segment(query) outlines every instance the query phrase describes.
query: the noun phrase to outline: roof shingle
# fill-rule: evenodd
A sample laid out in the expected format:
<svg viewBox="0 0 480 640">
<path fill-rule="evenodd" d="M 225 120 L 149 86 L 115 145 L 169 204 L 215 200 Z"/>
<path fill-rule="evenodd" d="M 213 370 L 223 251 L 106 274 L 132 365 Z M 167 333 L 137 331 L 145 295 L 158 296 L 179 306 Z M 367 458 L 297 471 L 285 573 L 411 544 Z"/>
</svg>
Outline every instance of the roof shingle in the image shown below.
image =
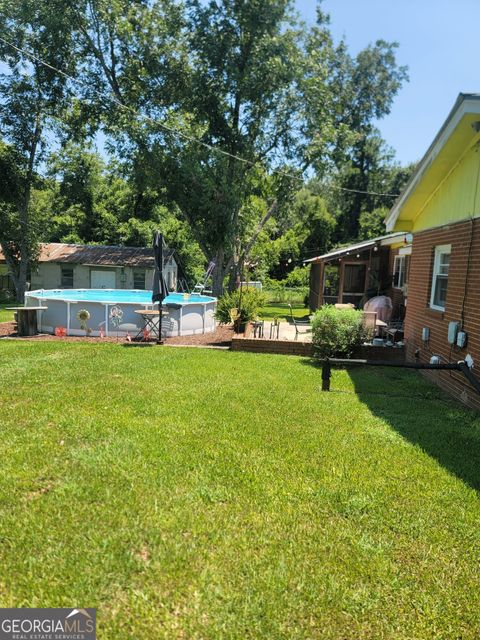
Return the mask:
<svg viewBox="0 0 480 640">
<path fill-rule="evenodd" d="M 99 266 L 122 266 L 152 268 L 154 267 L 154 260 L 153 249 L 146 247 L 136 247 L 114 246 L 67 244 L 62 243 L 43 243 L 41 247 L 39 262 L 51 262 L 60 263 L 81 264 Z M 0 261 L 4 261 L 4 256 L 0 250 Z"/>
</svg>

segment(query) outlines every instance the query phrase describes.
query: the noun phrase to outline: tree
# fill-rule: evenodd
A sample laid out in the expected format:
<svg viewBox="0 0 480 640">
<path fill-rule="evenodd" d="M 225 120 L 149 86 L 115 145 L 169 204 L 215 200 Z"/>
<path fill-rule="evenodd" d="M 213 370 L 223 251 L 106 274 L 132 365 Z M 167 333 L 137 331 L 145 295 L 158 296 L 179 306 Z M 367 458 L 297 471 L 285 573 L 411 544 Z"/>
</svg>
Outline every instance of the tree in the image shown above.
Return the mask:
<svg viewBox="0 0 480 640">
<path fill-rule="evenodd" d="M 50 231 L 54 238 L 101 242 L 140 242 L 156 226 L 169 225 L 182 240 L 193 238 L 205 261 L 216 260 L 214 292 L 220 295 L 228 274 L 231 287 L 241 276 L 244 264 L 255 262 L 263 248 L 262 269 L 275 255 L 282 261 L 287 254 L 302 259 L 301 237 L 311 251 L 331 243 L 333 212 L 338 217 L 342 235 L 358 232 L 358 214 L 386 204 L 358 193 L 342 199 L 331 197 L 331 188 L 353 184 L 356 192 L 367 181 L 369 190 L 382 181 L 392 165 L 372 123 L 386 113 L 406 74 L 394 58 L 395 45 L 380 41 L 352 59 L 343 41 L 334 46 L 326 15 L 319 11 L 318 24 L 309 32 L 295 18 L 292 0 L 186 0 L 185 4 L 170 0 L 54 0 L 48 5 L 27 0 L 0 0 L 0 29 L 14 31 L 18 42 L 38 56 L 36 60 L 7 48 L 11 72 L 3 80 L 1 94 L 3 134 L 23 158 L 24 207 L 17 210 L 20 225 L 30 225 L 31 196 L 36 174 L 46 159 L 48 134 L 54 131 L 63 148 L 56 155 L 45 192 L 35 205 L 46 212 L 50 195 L 55 205 Z M 102 165 L 84 142 L 101 128 L 109 152 L 116 160 L 115 166 Z M 327 190 L 302 194 L 303 174 L 313 169 Z M 25 279 L 30 250 L 19 236 L 20 269 L 19 282 Z M 77 80 L 42 65 L 40 58 Z M 309 217 L 307 234 L 301 227 Z M 196 253 L 185 251 L 187 261 Z M 296 215 L 304 209 L 303 221 Z"/>
<path fill-rule="evenodd" d="M 182 140 L 174 153 L 167 154 L 165 171 L 170 175 L 169 192 L 189 221 L 193 232 L 205 255 L 216 260 L 213 287 L 215 294 L 222 294 L 225 275 L 230 274 L 230 286 L 240 277 L 243 267 L 264 226 L 272 216 L 278 215 L 292 184 L 287 185 L 280 179 L 268 175 L 272 151 L 277 157 L 276 163 L 294 156 L 297 133 L 292 125 L 298 106 L 296 90 L 301 58 L 299 36 L 291 14 L 291 3 L 285 0 L 253 0 L 247 4 L 227 1 L 204 3 L 192 0 L 188 3 L 190 19 L 189 51 L 193 64 L 186 108 L 193 116 L 191 131 L 210 147 Z M 268 202 L 266 208 L 257 209 L 251 205 L 253 195 Z"/>
<path fill-rule="evenodd" d="M 30 265 L 35 261 L 38 251 L 38 243 L 39 221 L 29 216 L 27 225 L 24 224 L 25 219 L 19 215 L 25 205 L 25 186 L 26 178 L 23 164 L 25 159 L 11 146 L 0 142 L 0 241 L 5 258 L 19 301 L 23 301 L 21 292 L 25 290 L 25 285 L 27 278 L 27 273 L 24 267 L 24 256 L 27 255 Z"/>
<path fill-rule="evenodd" d="M 365 240 L 382 236 L 386 233 L 385 225 L 384 221 L 388 213 L 389 209 L 385 207 L 380 207 L 371 211 L 364 211 L 360 214 L 359 221 L 359 240 Z"/>
<path fill-rule="evenodd" d="M 295 112 L 295 84 L 298 79 L 299 32 L 293 25 L 290 0 L 253 0 L 247 3 L 188 1 L 186 13 L 180 4 L 166 0 L 130 2 L 123 0 L 116 2 L 83 0 L 79 3 L 69 2 L 78 38 L 77 51 L 84 61 L 79 71 L 104 93 L 112 93 L 114 101 L 107 101 L 82 89 L 84 97 L 93 97 L 96 106 L 83 109 L 84 116 L 101 115 L 104 130 L 113 142 L 116 151 L 134 170 L 139 206 L 135 208 L 134 216 L 149 219 L 160 187 L 164 187 L 165 202 L 176 204 L 188 222 L 207 260 L 216 257 L 215 291 L 221 293 L 225 274 L 233 267 L 238 272 L 262 228 L 280 204 L 272 192 L 268 209 L 253 225 L 242 217 L 242 207 L 250 194 L 264 191 L 271 150 L 277 154 L 276 161 L 293 153 L 294 128 L 291 119 Z M 252 232 L 248 238 L 241 234 L 246 227 Z M 206 146 L 198 145 L 192 138 L 200 139 Z M 247 163 L 239 162 L 238 156 L 245 158 Z"/>
<path fill-rule="evenodd" d="M 48 173 L 54 180 L 57 187 L 52 207 L 57 216 L 56 224 L 62 227 L 66 216 L 72 221 L 72 232 L 84 242 L 97 241 L 102 234 L 102 220 L 98 205 L 100 193 L 104 179 L 103 173 L 105 168 L 105 164 L 96 152 L 87 145 L 69 142 L 60 150 L 49 157 L 48 166 Z M 63 212 L 63 220 L 58 218 L 58 212 Z"/>
<path fill-rule="evenodd" d="M 8 193 L 0 194 L 2 205 L 2 218 L 0 226 L 0 241 L 15 285 L 17 300 L 23 301 L 29 268 L 38 248 L 39 230 L 32 219 L 31 202 L 32 192 L 38 177 L 37 173 L 39 165 L 44 158 L 47 145 L 46 132 L 54 127 L 52 118 L 61 112 L 65 97 L 65 79 L 37 61 L 39 57 L 54 66 L 61 64 L 68 69 L 70 54 L 70 28 L 60 0 L 54 0 L 47 5 L 29 0 L 3 0 L 0 4 L 0 33 L 32 53 L 35 59 L 4 43 L 0 43 L 0 54 L 8 68 L 8 72 L 0 74 L 0 103 L 1 107 L 0 132 L 4 140 L 15 148 L 14 157 L 10 155 L 7 163 L 17 176 L 15 197 L 11 198 Z"/>
<path fill-rule="evenodd" d="M 337 241 L 357 238 L 361 212 L 392 204 L 393 198 L 389 196 L 378 196 L 371 193 L 389 194 L 392 186 L 389 176 L 394 168 L 394 154 L 385 144 L 376 127 L 376 122 L 390 113 L 394 98 L 408 77 L 406 67 L 399 66 L 396 59 L 397 44 L 379 40 L 363 49 L 355 58 L 351 56 L 344 40 L 335 46 L 328 28 L 329 17 L 319 9 L 317 24 L 310 32 L 307 43 L 309 61 L 303 85 L 306 112 L 305 153 L 306 162 L 312 166 L 325 187 L 324 193 L 330 210 L 338 218 Z"/>
<path fill-rule="evenodd" d="M 252 253 L 252 261 L 255 265 L 254 272 L 260 278 L 266 275 L 278 279 L 283 279 L 296 268 L 301 266 L 306 258 L 321 254 L 330 248 L 332 241 L 336 223 L 335 219 L 327 210 L 325 201 L 316 191 L 316 183 L 311 183 L 295 194 L 290 206 L 288 216 L 273 218 L 266 227 Z"/>
</svg>

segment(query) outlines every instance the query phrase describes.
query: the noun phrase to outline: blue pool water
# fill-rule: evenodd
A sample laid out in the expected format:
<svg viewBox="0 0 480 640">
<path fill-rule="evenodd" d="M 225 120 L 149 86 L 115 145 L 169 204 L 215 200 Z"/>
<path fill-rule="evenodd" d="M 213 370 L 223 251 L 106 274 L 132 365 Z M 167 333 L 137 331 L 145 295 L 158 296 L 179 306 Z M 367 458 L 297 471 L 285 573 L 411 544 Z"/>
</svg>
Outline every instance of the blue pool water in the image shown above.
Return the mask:
<svg viewBox="0 0 480 640">
<path fill-rule="evenodd" d="M 112 304 L 131 303 L 142 305 L 147 304 L 152 304 L 152 291 L 126 290 L 88 289 L 74 290 L 76 289 L 65 289 L 63 290 L 40 290 L 27 293 L 27 295 L 39 299 L 74 301 L 111 302 Z M 171 293 L 165 299 L 163 304 L 185 305 L 195 303 L 206 303 L 215 300 L 214 298 L 197 294 L 191 294 L 187 297 L 182 293 Z"/>
</svg>

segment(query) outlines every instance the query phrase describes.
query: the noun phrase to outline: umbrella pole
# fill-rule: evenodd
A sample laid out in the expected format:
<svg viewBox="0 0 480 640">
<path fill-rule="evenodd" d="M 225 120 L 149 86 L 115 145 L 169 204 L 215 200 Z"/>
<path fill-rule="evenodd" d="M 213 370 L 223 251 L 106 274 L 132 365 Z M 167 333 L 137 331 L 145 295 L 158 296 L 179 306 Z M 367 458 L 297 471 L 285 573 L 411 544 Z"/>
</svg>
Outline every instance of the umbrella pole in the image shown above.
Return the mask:
<svg viewBox="0 0 480 640">
<path fill-rule="evenodd" d="M 162 345 L 165 343 L 162 339 L 162 303 L 160 300 L 159 305 L 159 313 L 158 332 L 157 345 Z"/>
</svg>

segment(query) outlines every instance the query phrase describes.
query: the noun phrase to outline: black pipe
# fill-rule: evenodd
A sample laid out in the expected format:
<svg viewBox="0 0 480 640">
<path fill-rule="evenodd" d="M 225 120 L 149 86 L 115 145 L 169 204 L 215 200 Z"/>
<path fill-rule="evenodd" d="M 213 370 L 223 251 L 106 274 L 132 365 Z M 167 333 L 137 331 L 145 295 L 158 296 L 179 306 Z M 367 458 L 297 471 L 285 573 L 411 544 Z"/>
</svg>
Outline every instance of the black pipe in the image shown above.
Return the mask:
<svg viewBox="0 0 480 640">
<path fill-rule="evenodd" d="M 472 373 L 470 369 L 465 361 L 461 361 L 457 364 L 459 365 L 459 369 L 478 393 L 480 394 L 480 382 Z"/>
<path fill-rule="evenodd" d="M 480 382 L 472 373 L 469 367 L 465 361 L 460 361 L 456 363 L 435 364 L 414 362 L 403 362 L 381 361 L 361 359 L 326 358 L 322 363 L 322 391 L 329 391 L 330 387 L 331 369 L 332 365 L 363 366 L 375 366 L 390 367 L 407 368 L 419 370 L 456 370 L 461 372 L 479 395 L 480 393 Z"/>
<path fill-rule="evenodd" d="M 373 366 L 394 367 L 398 367 L 418 369 L 432 369 L 459 370 L 459 364 L 457 363 L 436 364 L 412 362 L 405 362 L 383 361 L 360 359 L 352 359 L 328 358 L 329 363 L 332 365 L 342 364 L 363 366 L 364 365 Z"/>
</svg>

